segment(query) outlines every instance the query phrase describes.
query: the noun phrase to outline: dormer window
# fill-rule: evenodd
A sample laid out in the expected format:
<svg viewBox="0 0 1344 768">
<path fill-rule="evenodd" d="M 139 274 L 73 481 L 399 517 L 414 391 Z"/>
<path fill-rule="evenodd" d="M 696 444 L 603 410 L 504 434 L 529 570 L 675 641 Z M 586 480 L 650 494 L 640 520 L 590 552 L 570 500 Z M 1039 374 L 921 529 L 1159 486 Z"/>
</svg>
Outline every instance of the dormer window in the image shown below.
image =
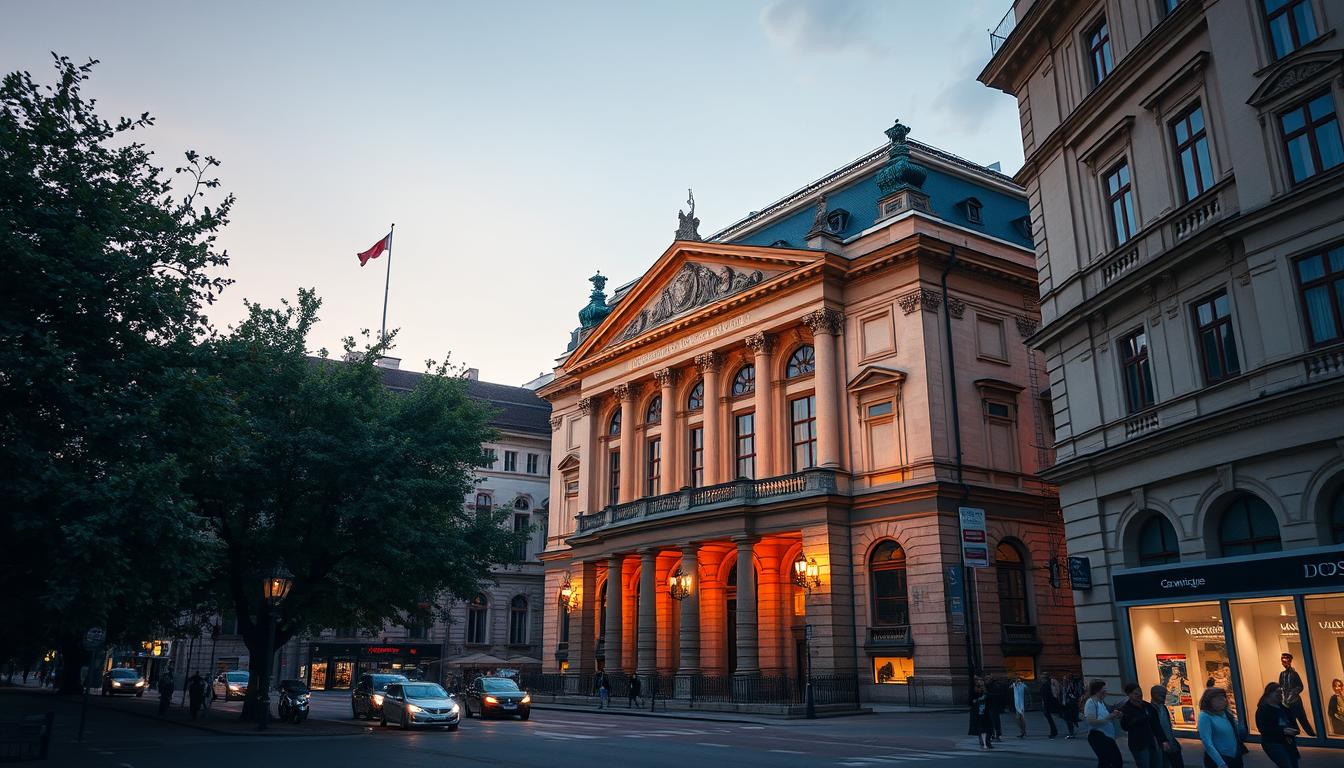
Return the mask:
<svg viewBox="0 0 1344 768">
<path fill-rule="evenodd" d="M 770 244 L 770 247 L 791 247 L 788 240 L 781 239 L 775 241 Z"/>
<path fill-rule="evenodd" d="M 982 204 L 977 198 L 971 197 L 962 201 L 959 205 L 968 222 L 972 224 L 982 224 Z"/>
<path fill-rule="evenodd" d="M 829 212 L 826 219 L 829 232 L 833 234 L 841 234 L 848 226 L 850 215 L 848 211 L 844 209 L 836 209 Z"/>
<path fill-rule="evenodd" d="M 1013 219 L 1011 223 L 1017 233 L 1027 240 L 1033 240 L 1032 226 L 1030 216 L 1022 216 L 1017 218 Z"/>
</svg>

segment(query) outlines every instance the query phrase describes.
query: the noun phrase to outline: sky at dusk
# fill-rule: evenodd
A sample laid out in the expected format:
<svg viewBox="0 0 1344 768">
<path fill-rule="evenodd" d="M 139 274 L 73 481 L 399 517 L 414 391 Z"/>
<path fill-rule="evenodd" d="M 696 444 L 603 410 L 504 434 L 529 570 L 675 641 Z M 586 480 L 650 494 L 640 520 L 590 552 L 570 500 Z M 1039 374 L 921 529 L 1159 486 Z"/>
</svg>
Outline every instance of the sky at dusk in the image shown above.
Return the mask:
<svg viewBox="0 0 1344 768">
<path fill-rule="evenodd" d="M 146 136 L 160 163 L 171 168 L 188 148 L 218 157 L 223 188 L 239 198 L 222 241 L 232 257 L 226 274 L 235 281 L 209 313 L 221 328 L 243 317 L 243 299 L 269 304 L 313 286 L 325 302 L 312 345 L 337 350 L 341 337 L 379 326 L 384 284 L 383 258 L 361 268 L 355 258 L 396 224 L 388 317 L 405 367 L 422 371 L 424 359 L 446 357 L 480 369 L 485 380 L 518 385 L 553 367 L 588 296 L 588 277 L 600 269 L 616 286 L 640 275 L 670 244 L 690 186 L 705 236 L 886 142 L 882 132 L 897 118 L 912 127 L 912 138 L 1011 173 L 1022 164 L 1016 102 L 974 81 L 989 55 L 988 34 L 1011 5 L 1008 1 L 766 0 L 562 2 L 89 2 L 1 0 L 0 70 L 28 69 L 43 83 L 53 80 L 50 53 L 102 60 L 87 88 L 104 118 L 149 111 L 158 121 Z"/>
</svg>

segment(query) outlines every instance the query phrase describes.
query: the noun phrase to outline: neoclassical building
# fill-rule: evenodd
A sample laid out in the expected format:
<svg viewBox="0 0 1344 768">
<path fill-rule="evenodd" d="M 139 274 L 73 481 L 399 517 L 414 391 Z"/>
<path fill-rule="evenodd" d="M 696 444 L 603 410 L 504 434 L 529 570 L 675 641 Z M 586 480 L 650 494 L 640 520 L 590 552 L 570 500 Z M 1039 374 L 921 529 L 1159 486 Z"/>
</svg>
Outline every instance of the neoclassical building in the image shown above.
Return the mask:
<svg viewBox="0 0 1344 768">
<path fill-rule="evenodd" d="M 996 49 L 980 80 L 1018 98 L 1026 163 L 1017 176 L 1032 203 L 1043 326 L 1029 341 L 1046 355 L 1057 426 L 1057 462 L 1044 476 L 1060 484 L 1069 548 L 1091 578 L 1075 594 L 1085 673 L 1110 680 L 1168 685 L 1172 721 L 1178 732 L 1195 730 L 1199 697 L 1210 686 L 1226 688 L 1248 717 L 1265 684 L 1278 681 L 1286 652 L 1303 680 L 1303 735 L 1344 747 L 1344 719 L 1330 717 L 1344 702 L 1344 209 L 1344 149 L 1339 116 L 1344 107 L 1344 4 L 1334 0 L 1190 0 L 1136 3 L 1095 0 L 1017 0 L 993 40 Z"/>
<path fill-rule="evenodd" d="M 1052 575 L 1064 550 L 1057 494 L 1036 475 L 1050 461 L 1048 383 L 1024 339 L 1038 326 L 1034 263 L 1023 191 L 999 173 L 908 139 L 900 123 L 887 132 L 891 142 L 702 241 L 692 207 L 671 246 L 639 278 L 606 297 L 600 275 L 555 377 L 538 392 L 553 404 L 550 524 L 546 547 L 545 666 L 583 680 L 597 668 L 663 679 L 662 695 L 686 696 L 736 680 L 798 681 L 806 676 L 809 639 L 813 675 L 856 682 L 863 700 L 904 700 L 909 677 L 929 700 L 948 701 L 964 696 L 969 646 L 978 667 L 1026 674 L 1077 667 L 1070 594 Z M 964 609 L 958 507 L 985 509 L 990 566 L 976 569 L 972 622 Z"/>
</svg>

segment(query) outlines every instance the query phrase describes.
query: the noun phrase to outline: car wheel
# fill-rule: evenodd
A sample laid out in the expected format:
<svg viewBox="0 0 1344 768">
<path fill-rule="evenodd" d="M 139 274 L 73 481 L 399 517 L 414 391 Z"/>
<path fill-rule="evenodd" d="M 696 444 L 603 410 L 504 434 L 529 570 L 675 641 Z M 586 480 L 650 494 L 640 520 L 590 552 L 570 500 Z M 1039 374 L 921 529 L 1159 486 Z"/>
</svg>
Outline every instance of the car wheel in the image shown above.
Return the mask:
<svg viewBox="0 0 1344 768">
<path fill-rule="evenodd" d="M 453 724 L 448 726 L 447 730 L 450 732 L 455 732 L 458 730 L 459 726 L 458 724 Z"/>
<path fill-rule="evenodd" d="M 403 711 L 401 718 L 400 725 L 401 730 L 409 730 L 410 725 L 409 720 L 409 716 L 407 712 Z"/>
<path fill-rule="evenodd" d="M 530 711 L 519 714 L 519 720 L 525 721 L 529 720 L 530 716 Z"/>
<path fill-rule="evenodd" d="M 380 715 L 379 719 L 381 727 L 386 727 L 388 723 L 387 722 L 386 714 L 385 709 Z"/>
</svg>

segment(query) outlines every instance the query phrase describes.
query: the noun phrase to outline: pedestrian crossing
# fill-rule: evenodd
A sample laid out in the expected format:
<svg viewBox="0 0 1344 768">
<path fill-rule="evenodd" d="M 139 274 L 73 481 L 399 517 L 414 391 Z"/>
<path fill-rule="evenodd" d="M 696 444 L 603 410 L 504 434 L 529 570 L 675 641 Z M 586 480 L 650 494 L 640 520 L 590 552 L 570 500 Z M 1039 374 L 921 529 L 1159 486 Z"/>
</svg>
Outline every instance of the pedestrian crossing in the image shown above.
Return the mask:
<svg viewBox="0 0 1344 768">
<path fill-rule="evenodd" d="M 967 755 L 979 753 L 975 751 L 958 750 L 949 752 L 939 752 L 910 749 L 891 754 L 857 757 L 849 757 L 841 758 L 835 765 L 850 768 L 863 768 L 867 766 L 892 765 L 945 760 L 964 760 Z"/>
</svg>

